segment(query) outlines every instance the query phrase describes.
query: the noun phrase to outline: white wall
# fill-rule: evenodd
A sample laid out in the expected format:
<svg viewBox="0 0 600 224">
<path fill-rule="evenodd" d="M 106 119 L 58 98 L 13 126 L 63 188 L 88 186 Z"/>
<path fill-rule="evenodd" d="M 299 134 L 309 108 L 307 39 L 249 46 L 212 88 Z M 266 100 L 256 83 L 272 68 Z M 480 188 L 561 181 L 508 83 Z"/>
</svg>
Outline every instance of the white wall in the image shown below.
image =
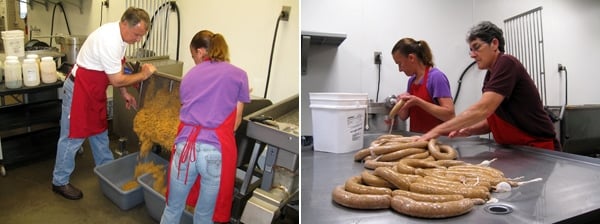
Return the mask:
<svg viewBox="0 0 600 224">
<path fill-rule="evenodd" d="M 283 6 L 291 6 L 290 20 L 280 22 L 271 70 L 271 75 L 267 98 L 275 103 L 288 97 L 299 93 L 299 20 L 300 16 L 298 0 L 262 0 L 248 1 L 226 0 L 180 0 L 176 1 L 180 11 L 181 21 L 180 60 L 184 62 L 183 70 L 184 74 L 194 65 L 189 53 L 189 43 L 193 35 L 200 30 L 207 29 L 223 34 L 230 47 L 231 62 L 245 70 L 249 76 L 250 85 L 253 89 L 252 95 L 262 97 L 265 89 L 272 40 L 277 18 Z M 87 35 L 100 26 L 101 0 L 90 1 L 82 1 L 84 14 L 80 13 L 79 8 L 71 4 L 65 4 L 65 9 L 72 34 Z M 29 25 L 38 27 L 42 30 L 37 36 L 50 35 L 50 31 L 53 5 L 47 10 L 41 4 L 34 4 L 28 19 Z M 102 23 L 118 21 L 126 8 L 125 1 L 118 1 L 112 0 L 108 9 L 104 8 Z M 63 15 L 58 8 L 55 14 L 54 33 L 68 33 L 65 24 Z M 176 45 L 175 38 L 170 38 L 170 58 L 175 59 Z M 176 26 L 172 26 L 169 31 L 176 32 Z M 175 13 L 170 22 L 176 21 Z M 71 2 L 80 2 L 75 0 L 64 0 Z M 48 39 L 39 39 L 46 42 Z M 171 32 L 172 37 L 176 36 Z"/>
<path fill-rule="evenodd" d="M 453 93 L 455 93 L 461 73 L 473 60 L 469 58 L 468 47 L 465 41 L 468 30 L 480 21 L 488 20 L 503 28 L 503 20 L 510 17 L 537 7 L 542 6 L 548 105 L 559 105 L 564 103 L 564 74 L 558 74 L 557 63 L 565 64 L 569 73 L 568 104 L 600 104 L 600 88 L 595 87 L 600 80 L 590 67 L 599 61 L 600 57 L 600 1 L 590 0 L 489 0 L 485 1 L 471 0 L 457 0 L 453 1 L 435 0 L 416 1 L 406 0 L 358 0 L 354 1 L 334 0 L 302 0 L 302 19 L 301 30 L 347 34 L 346 40 L 337 48 L 328 46 L 311 47 L 308 58 L 306 75 L 301 76 L 302 93 L 301 98 L 302 135 L 312 135 L 312 121 L 309 106 L 308 92 L 367 92 L 371 99 L 375 99 L 377 88 L 377 70 L 373 62 L 373 51 L 382 51 L 381 83 L 379 101 L 389 95 L 406 91 L 406 83 L 408 79 L 403 73 L 399 73 L 396 65 L 391 58 L 390 51 L 395 42 L 404 37 L 426 40 L 432 48 L 435 63 L 448 77 Z M 465 75 L 456 107 L 458 113 L 480 98 L 484 72 L 474 66 Z"/>
</svg>

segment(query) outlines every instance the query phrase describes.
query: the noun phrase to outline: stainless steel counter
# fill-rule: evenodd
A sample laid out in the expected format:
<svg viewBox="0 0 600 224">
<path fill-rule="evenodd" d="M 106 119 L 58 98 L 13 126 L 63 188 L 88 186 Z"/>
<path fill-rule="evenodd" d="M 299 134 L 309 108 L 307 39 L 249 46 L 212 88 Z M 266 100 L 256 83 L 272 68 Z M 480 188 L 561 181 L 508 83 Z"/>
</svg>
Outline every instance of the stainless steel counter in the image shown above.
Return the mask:
<svg viewBox="0 0 600 224">
<path fill-rule="evenodd" d="M 453 139 L 439 138 L 441 142 L 458 148 L 460 160 L 472 163 L 479 163 L 484 160 L 498 159 L 490 165 L 503 171 L 507 177 L 515 177 L 524 176 L 523 181 L 541 177 L 544 181 L 527 184 L 505 193 L 493 193 L 492 197 L 497 198 L 500 202 L 486 205 L 476 205 L 472 211 L 462 216 L 444 219 L 422 219 L 405 216 L 390 209 L 378 210 L 362 210 L 350 209 L 339 205 L 332 201 L 331 193 L 335 186 L 341 185 L 352 176 L 359 175 L 364 169 L 362 164 L 353 161 L 354 152 L 339 154 L 301 150 L 301 223 L 488 223 L 586 223 L 596 223 L 600 218 L 600 159 L 527 147 L 510 147 L 497 145 L 488 139 L 474 138 Z M 512 213 L 501 215 L 489 213 L 483 208 L 490 205 L 504 205 L 513 209 Z M 369 144 L 377 135 L 366 135 L 365 145 Z"/>
</svg>

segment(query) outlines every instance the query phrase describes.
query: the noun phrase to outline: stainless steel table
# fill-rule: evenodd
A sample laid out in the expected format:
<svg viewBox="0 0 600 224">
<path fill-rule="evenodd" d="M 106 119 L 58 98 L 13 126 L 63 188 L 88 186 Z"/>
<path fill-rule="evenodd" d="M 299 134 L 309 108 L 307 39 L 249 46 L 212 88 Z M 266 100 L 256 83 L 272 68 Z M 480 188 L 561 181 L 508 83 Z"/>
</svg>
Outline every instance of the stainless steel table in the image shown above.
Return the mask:
<svg viewBox="0 0 600 224">
<path fill-rule="evenodd" d="M 331 193 L 335 186 L 342 185 L 349 177 L 357 175 L 364 170 L 363 164 L 353 161 L 354 152 L 339 154 L 303 150 L 301 154 L 301 205 L 302 223 L 488 223 L 597 223 L 600 218 L 600 159 L 527 147 L 512 147 L 496 145 L 490 140 L 478 138 L 469 138 L 455 139 L 439 138 L 443 143 L 455 146 L 459 152 L 459 159 L 471 163 L 479 163 L 484 160 L 498 159 L 490 165 L 503 171 L 507 177 L 515 177 L 524 176 L 523 181 L 541 177 L 544 181 L 532 183 L 515 188 L 510 192 L 491 194 L 500 202 L 483 205 L 476 205 L 472 211 L 462 216 L 444 219 L 424 219 L 405 216 L 390 209 L 378 210 L 362 210 L 350 209 L 339 205 L 332 201 Z M 485 206 L 507 206 L 513 210 L 510 214 L 493 214 L 486 211 Z M 365 145 L 370 143 L 377 135 L 365 136 Z"/>
</svg>

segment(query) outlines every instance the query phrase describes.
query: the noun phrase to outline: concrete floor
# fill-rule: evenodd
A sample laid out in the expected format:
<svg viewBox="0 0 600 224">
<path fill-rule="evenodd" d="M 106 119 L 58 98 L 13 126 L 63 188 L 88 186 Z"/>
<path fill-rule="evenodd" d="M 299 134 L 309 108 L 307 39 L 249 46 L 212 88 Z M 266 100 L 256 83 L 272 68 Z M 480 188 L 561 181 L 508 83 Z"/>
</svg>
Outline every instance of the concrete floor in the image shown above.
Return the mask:
<svg viewBox="0 0 600 224">
<path fill-rule="evenodd" d="M 95 166 L 91 150 L 85 142 L 83 154 L 79 154 L 76 159 L 76 167 L 71 177 L 71 183 L 83 191 L 84 197 L 79 200 L 68 200 L 55 193 L 51 189 L 52 173 L 55 161 L 53 156 L 11 167 L 7 167 L 7 175 L 0 178 L 0 223 L 20 224 L 41 223 L 123 223 L 133 224 L 140 223 L 159 223 L 151 218 L 143 203 L 127 211 L 123 211 L 102 194 L 99 184 L 98 177 L 93 170 Z M 111 136 L 111 149 L 116 149 L 115 139 Z"/>
</svg>

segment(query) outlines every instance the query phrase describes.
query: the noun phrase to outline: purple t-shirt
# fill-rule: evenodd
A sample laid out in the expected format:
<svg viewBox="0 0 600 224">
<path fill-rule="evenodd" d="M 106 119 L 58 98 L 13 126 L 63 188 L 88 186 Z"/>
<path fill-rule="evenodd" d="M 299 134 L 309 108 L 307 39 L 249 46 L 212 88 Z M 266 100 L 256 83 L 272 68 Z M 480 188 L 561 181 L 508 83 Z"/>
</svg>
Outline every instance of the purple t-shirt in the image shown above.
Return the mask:
<svg viewBox="0 0 600 224">
<path fill-rule="evenodd" d="M 205 61 L 193 67 L 183 78 L 180 87 L 180 97 L 182 105 L 180 112 L 180 118 L 181 122 L 191 125 L 199 125 L 203 128 L 198 136 L 197 141 L 214 145 L 220 148 L 220 144 L 214 129 L 220 126 L 224 121 L 237 107 L 237 102 L 249 103 L 250 100 L 247 73 L 241 69 L 227 62 L 215 62 Z M 186 141 L 188 136 L 191 132 L 192 126 L 185 126 L 177 136 L 175 143 Z"/>
<path fill-rule="evenodd" d="M 428 80 L 426 86 L 427 89 L 434 102 L 439 105 L 438 98 L 451 98 L 452 96 L 448 79 L 442 71 L 434 67 L 431 67 L 428 73 Z M 417 76 L 414 75 L 409 78 L 407 85 L 407 92 L 410 88 L 410 86 L 414 81 Z"/>
</svg>

